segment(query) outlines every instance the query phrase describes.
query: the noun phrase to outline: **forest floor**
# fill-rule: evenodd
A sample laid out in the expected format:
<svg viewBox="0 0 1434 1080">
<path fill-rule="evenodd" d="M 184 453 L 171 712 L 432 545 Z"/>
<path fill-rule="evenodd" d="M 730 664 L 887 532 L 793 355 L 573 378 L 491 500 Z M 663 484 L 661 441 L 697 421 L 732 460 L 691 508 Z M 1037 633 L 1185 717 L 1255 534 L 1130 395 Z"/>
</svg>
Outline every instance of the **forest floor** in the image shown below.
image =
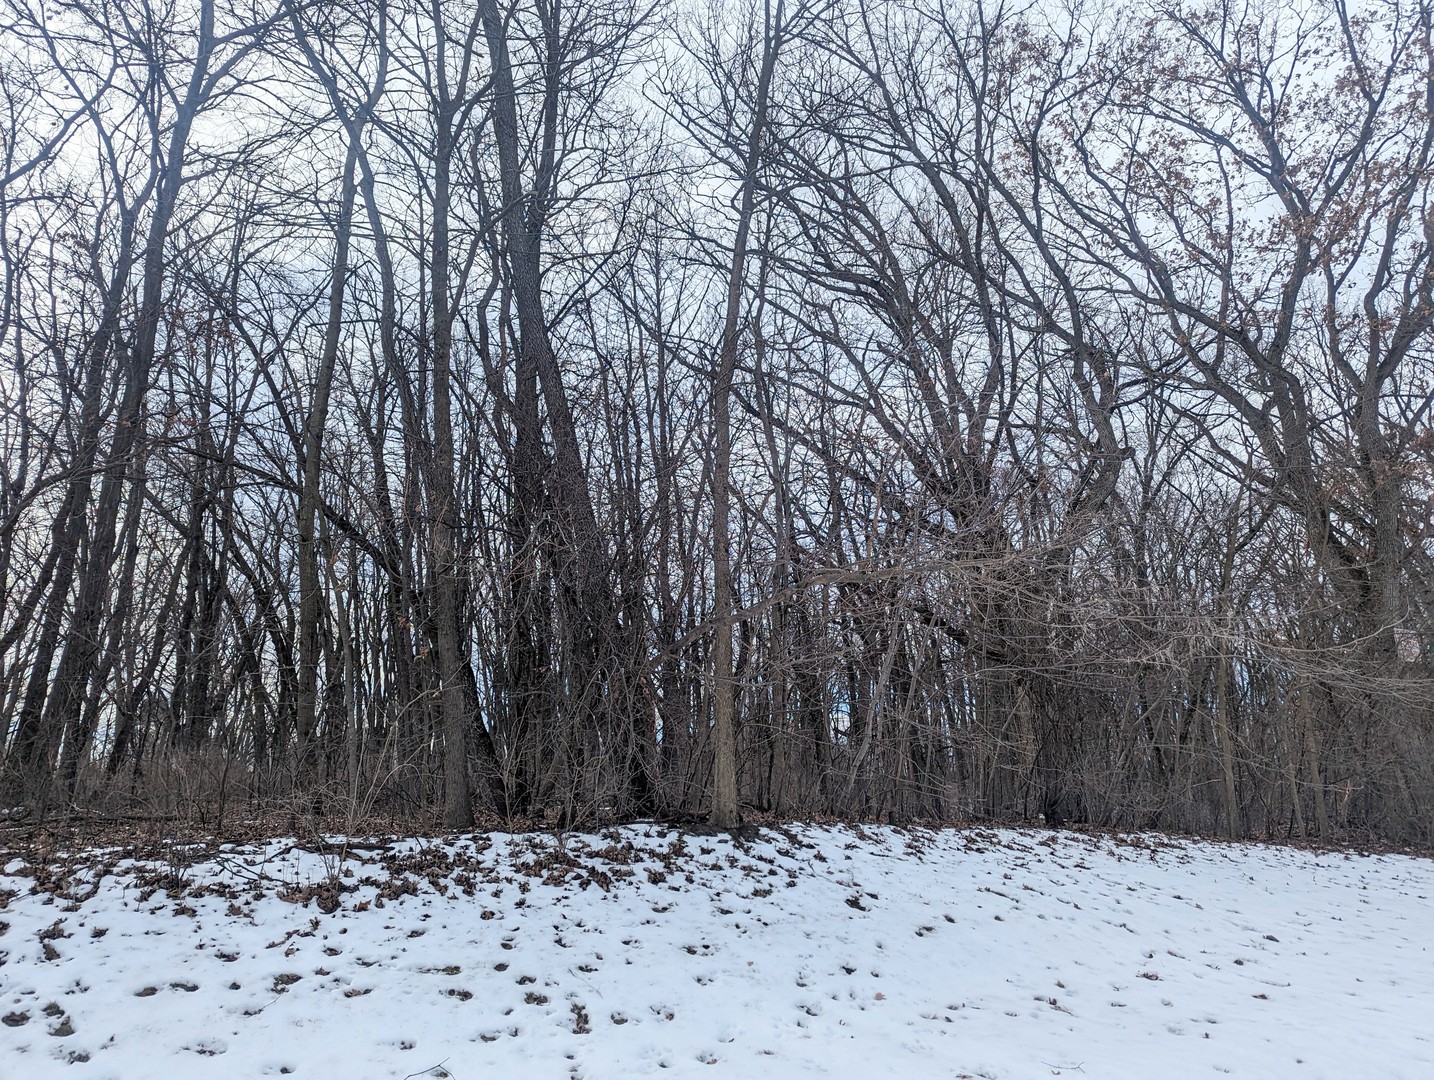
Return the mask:
<svg viewBox="0 0 1434 1080">
<path fill-rule="evenodd" d="M 591 834 L 478 834 L 466 839 L 227 845 L 0 852 L 0 1080 L 297 1077 L 367 1080 L 672 1076 L 912 1078 L 1434 1077 L 1434 860 L 1401 856 L 1035 830 L 908 830 L 830 826 L 754 830 L 735 839 L 640 824 Z"/>
</svg>

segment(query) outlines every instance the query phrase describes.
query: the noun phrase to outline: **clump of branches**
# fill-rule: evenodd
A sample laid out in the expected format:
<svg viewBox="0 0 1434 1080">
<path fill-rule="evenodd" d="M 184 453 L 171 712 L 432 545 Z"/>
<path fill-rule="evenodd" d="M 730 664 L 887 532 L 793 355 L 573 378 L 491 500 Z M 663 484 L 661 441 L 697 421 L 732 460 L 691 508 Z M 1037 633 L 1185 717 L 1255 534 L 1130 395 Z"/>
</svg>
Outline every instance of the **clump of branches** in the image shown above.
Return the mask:
<svg viewBox="0 0 1434 1080">
<path fill-rule="evenodd" d="M 628 0 L 309 3 L 133 0 L 43 9 L 3 0 L 0 123 L 0 792 L 11 820 L 93 815 L 206 822 L 290 817 L 314 830 L 380 820 L 460 829 L 482 820 L 565 826 L 638 817 L 838 816 L 884 820 L 1026 820 L 1223 833 L 1434 841 L 1434 223 L 1434 17 L 1424 0 L 1015 10 L 992 4 L 779 0 L 706 8 Z"/>
</svg>

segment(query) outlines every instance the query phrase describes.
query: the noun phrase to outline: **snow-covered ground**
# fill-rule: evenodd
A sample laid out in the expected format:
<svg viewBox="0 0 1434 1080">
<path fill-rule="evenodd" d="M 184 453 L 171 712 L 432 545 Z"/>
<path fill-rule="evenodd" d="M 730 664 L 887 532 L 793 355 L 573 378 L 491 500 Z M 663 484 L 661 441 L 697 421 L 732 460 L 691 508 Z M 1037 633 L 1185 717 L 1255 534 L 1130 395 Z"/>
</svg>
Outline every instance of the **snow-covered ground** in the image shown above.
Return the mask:
<svg viewBox="0 0 1434 1080">
<path fill-rule="evenodd" d="M 1434 1078 L 1434 862 L 1411 858 L 1010 830 L 910 831 L 795 826 L 743 841 L 637 826 L 569 837 L 486 835 L 450 842 L 403 841 L 336 854 L 285 841 L 142 863 L 94 852 L 34 877 L 21 858 L 0 855 L 0 1043 L 0 1080 L 294 1076 L 300 1078 L 525 1077 L 1079 1077 Z"/>
</svg>

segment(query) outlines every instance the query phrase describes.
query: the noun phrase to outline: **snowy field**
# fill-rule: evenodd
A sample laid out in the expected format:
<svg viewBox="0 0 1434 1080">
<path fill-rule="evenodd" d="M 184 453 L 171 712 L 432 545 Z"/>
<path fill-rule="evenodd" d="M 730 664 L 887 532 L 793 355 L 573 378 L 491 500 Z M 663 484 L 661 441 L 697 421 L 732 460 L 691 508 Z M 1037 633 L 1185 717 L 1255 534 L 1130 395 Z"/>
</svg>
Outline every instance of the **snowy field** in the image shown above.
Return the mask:
<svg viewBox="0 0 1434 1080">
<path fill-rule="evenodd" d="M 72 857 L 36 876 L 19 857 L 0 855 L 0 1080 L 296 1077 L 351 1080 L 416 1078 L 836 1077 L 1357 1078 L 1434 1078 L 1434 862 L 1410 858 L 1010 830 L 922 831 L 796 827 L 743 841 L 637 826 L 569 837 L 485 835 L 454 842 L 406 841 L 339 851 L 283 841 L 139 863 L 101 852 Z"/>
</svg>

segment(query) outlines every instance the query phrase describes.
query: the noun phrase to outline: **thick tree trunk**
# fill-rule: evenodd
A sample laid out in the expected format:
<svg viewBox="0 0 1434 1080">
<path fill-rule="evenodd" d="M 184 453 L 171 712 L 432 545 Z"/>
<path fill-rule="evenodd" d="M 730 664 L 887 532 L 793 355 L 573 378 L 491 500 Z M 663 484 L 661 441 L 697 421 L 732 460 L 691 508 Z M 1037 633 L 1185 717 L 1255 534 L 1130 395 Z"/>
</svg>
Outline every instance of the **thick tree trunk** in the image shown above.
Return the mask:
<svg viewBox="0 0 1434 1080">
<path fill-rule="evenodd" d="M 741 196 L 728 275 L 722 335 L 712 382 L 713 508 L 713 634 L 711 685 L 714 764 L 712 798 L 709 821 L 716 828 L 731 829 L 740 823 L 736 726 L 736 682 L 732 664 L 733 596 L 730 514 L 731 490 L 731 395 L 736 366 L 747 250 L 755 206 L 760 156 L 765 139 L 772 82 L 784 31 L 783 0 L 764 6 L 763 40 L 752 118 L 742 165 Z"/>
</svg>

